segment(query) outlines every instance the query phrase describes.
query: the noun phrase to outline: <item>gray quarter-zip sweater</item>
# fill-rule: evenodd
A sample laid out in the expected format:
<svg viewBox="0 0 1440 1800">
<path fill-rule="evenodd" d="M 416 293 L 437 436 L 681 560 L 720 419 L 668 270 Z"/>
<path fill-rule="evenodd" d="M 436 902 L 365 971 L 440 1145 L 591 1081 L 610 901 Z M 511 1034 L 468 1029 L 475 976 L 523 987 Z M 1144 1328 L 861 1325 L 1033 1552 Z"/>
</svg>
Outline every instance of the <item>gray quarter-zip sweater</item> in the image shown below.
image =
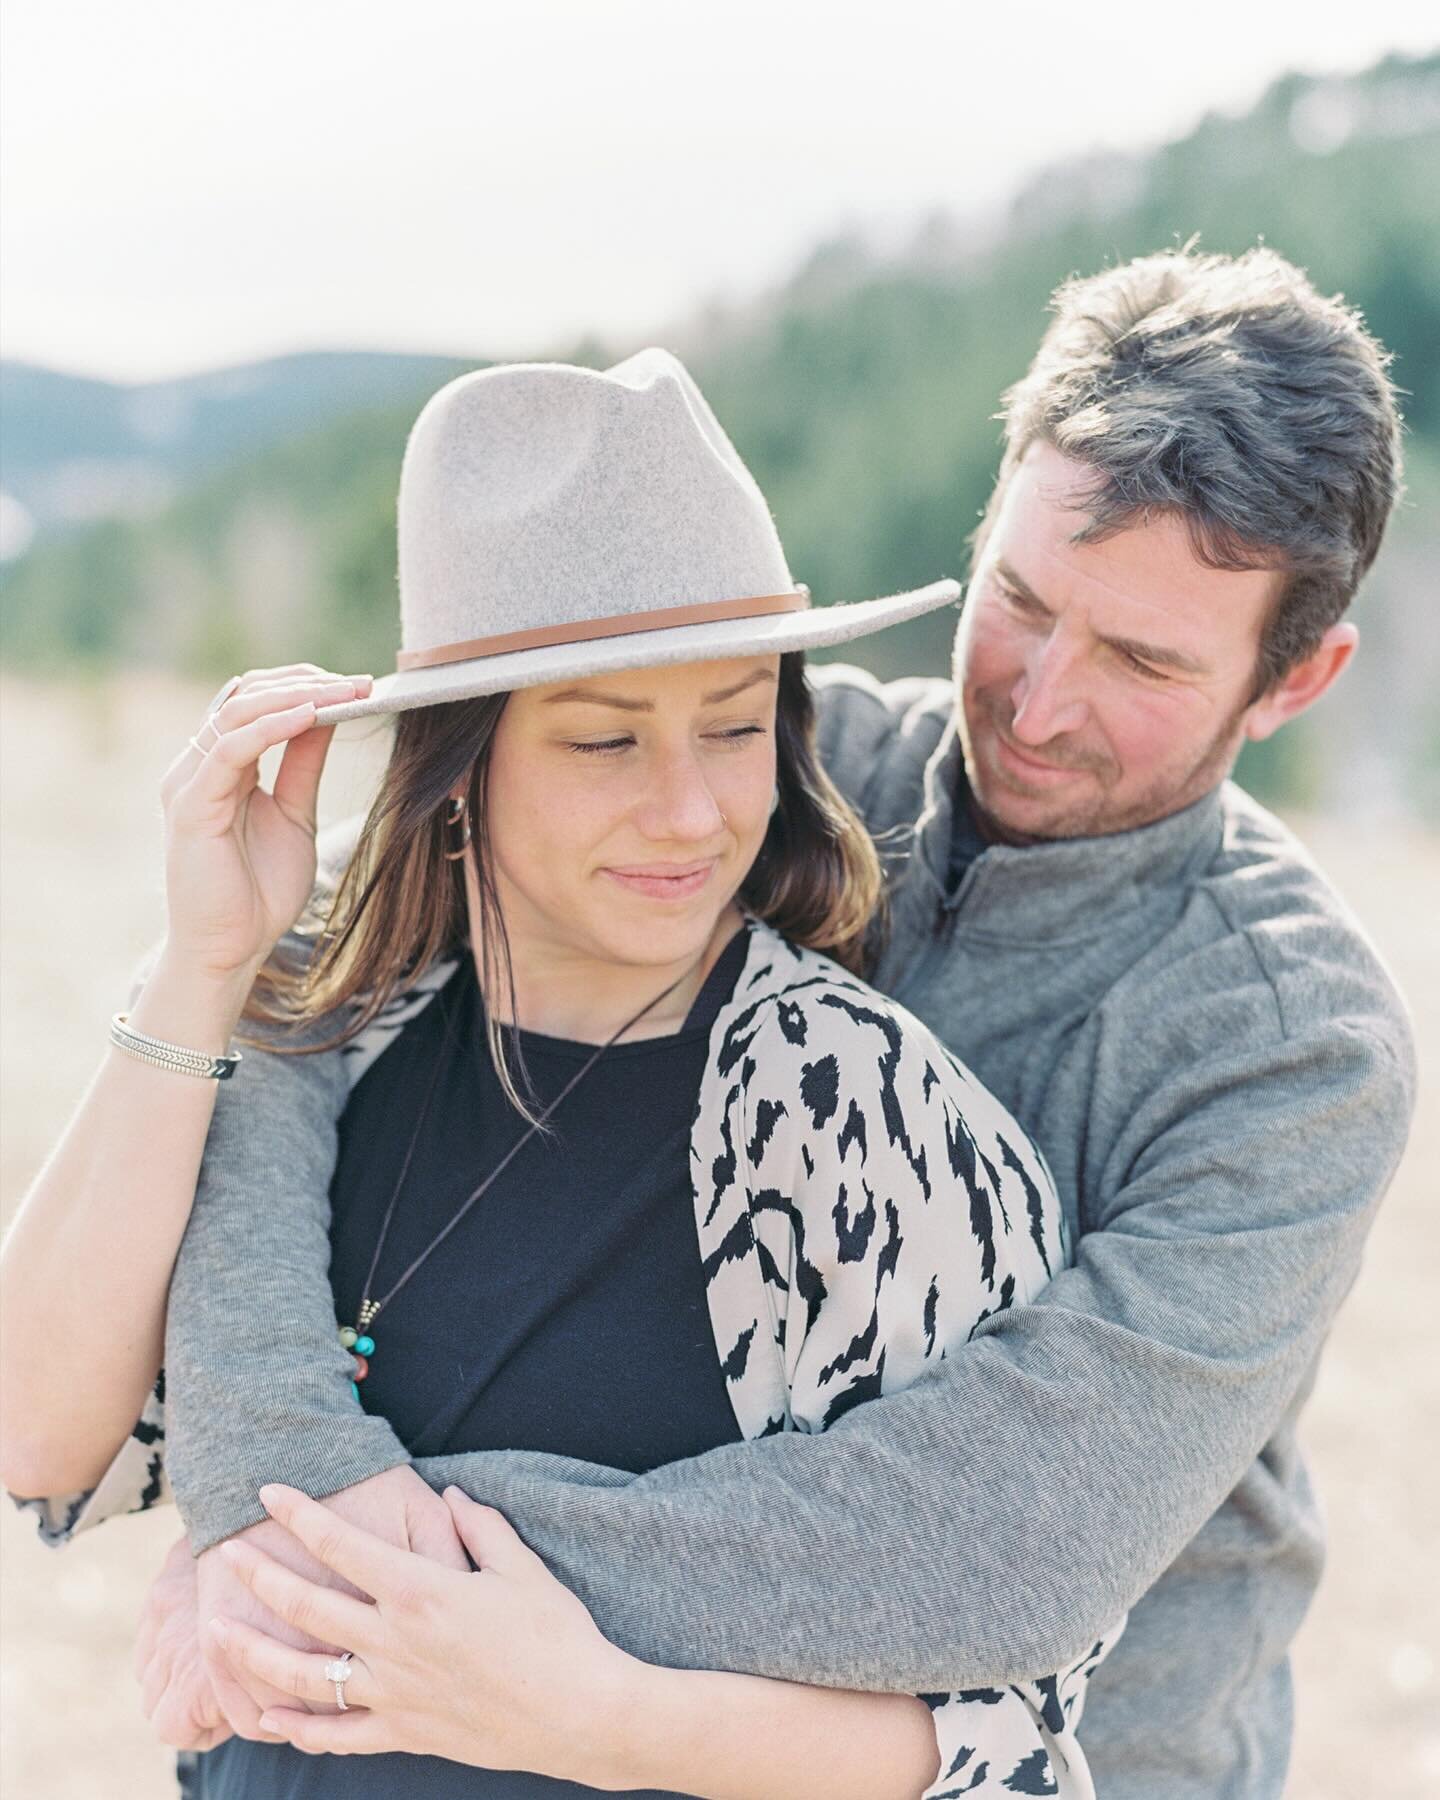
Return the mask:
<svg viewBox="0 0 1440 1800">
<path fill-rule="evenodd" d="M 1285 829 L 1231 784 L 1154 826 L 1108 838 L 982 851 L 952 892 L 946 884 L 954 811 L 965 790 L 947 683 L 877 684 L 852 669 L 821 676 L 823 757 L 891 858 L 893 928 L 874 979 L 929 1024 L 1027 1126 L 1049 1160 L 1078 1238 L 1077 1259 L 1031 1303 L 994 1316 L 968 1345 L 906 1391 L 856 1408 L 828 1432 L 737 1443 L 638 1477 L 526 1452 L 423 1460 L 427 1480 L 459 1483 L 505 1512 L 616 1641 L 650 1660 L 854 1687 L 938 1691 L 1002 1683 L 1068 1664 L 1129 1607 L 1130 1629 L 1095 1678 L 1083 1735 L 1101 1800 L 1277 1800 L 1292 1730 L 1287 1649 L 1318 1581 L 1322 1541 L 1294 1431 L 1324 1336 L 1356 1273 L 1366 1230 L 1401 1153 L 1414 1097 L 1413 1051 L 1402 1003 L 1362 932 Z M 258 1483 L 280 1478 L 322 1495 L 409 1459 L 386 1423 L 355 1407 L 327 1298 L 327 1191 L 345 1086 L 336 1055 L 252 1058 L 218 1103 L 191 1224 L 175 1270 L 167 1348 L 170 1477 L 197 1549 L 256 1521 Z"/>
</svg>

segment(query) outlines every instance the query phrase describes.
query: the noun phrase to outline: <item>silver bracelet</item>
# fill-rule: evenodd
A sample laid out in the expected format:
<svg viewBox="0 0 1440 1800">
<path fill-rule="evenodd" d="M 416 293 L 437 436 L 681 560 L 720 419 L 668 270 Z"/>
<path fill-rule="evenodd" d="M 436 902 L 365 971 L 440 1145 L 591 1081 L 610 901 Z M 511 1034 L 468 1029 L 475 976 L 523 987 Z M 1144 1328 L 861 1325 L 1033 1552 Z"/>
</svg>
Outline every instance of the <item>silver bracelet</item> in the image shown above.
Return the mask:
<svg viewBox="0 0 1440 1800">
<path fill-rule="evenodd" d="M 114 1046 L 144 1062 L 188 1076 L 221 1080 L 229 1079 L 242 1058 L 238 1052 L 214 1056 L 163 1041 L 135 1030 L 127 1025 L 127 1014 L 116 1013 L 111 1020 L 109 1040 Z"/>
</svg>

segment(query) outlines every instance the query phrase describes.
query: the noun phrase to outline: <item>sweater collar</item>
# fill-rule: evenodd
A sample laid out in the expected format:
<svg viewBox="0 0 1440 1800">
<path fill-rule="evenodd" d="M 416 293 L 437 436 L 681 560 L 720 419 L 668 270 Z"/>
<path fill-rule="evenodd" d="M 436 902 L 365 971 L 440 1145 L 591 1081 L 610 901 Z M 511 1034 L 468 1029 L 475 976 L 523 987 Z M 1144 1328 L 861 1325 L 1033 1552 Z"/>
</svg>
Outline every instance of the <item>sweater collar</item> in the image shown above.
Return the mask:
<svg viewBox="0 0 1440 1800">
<path fill-rule="evenodd" d="M 957 889 L 950 891 L 948 881 L 955 808 L 968 802 L 968 779 L 953 717 L 925 767 L 923 808 L 915 825 L 913 852 L 901 884 L 912 905 L 919 903 L 932 917 L 935 906 L 960 915 L 998 939 L 1060 941 L 1084 939 L 1112 927 L 1115 914 L 1145 904 L 1157 891 L 1190 880 L 1212 859 L 1222 840 L 1225 787 L 1222 783 L 1188 807 L 1150 825 L 1110 835 L 1066 840 L 1024 847 L 989 844 L 971 864 Z"/>
</svg>

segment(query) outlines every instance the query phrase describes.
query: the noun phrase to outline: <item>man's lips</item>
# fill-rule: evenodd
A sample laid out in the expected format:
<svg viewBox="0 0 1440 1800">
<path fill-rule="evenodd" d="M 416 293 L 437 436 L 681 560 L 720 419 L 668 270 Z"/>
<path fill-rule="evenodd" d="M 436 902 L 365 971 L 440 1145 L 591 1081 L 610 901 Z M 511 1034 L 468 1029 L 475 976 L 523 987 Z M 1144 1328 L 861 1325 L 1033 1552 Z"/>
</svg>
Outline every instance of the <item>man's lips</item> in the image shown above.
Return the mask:
<svg viewBox="0 0 1440 1800">
<path fill-rule="evenodd" d="M 682 865 L 672 864 L 659 864 L 606 867 L 602 872 L 627 890 L 647 897 L 665 900 L 683 900 L 698 894 L 707 884 L 715 869 L 718 858 Z"/>
<path fill-rule="evenodd" d="M 1070 766 L 1061 765 L 1035 758 L 1013 746 L 999 730 L 994 729 L 995 741 L 1006 765 L 1028 781 L 1036 783 L 1052 783 L 1067 780 L 1087 771 Z"/>
</svg>

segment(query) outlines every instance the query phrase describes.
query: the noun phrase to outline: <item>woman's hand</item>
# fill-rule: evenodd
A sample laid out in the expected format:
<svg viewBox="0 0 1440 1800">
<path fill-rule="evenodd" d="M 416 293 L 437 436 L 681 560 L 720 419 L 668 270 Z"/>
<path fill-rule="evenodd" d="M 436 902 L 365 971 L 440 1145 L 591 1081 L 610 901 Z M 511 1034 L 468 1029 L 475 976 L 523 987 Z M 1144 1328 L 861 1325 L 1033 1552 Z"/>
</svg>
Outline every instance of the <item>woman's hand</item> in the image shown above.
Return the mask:
<svg viewBox="0 0 1440 1800">
<path fill-rule="evenodd" d="M 273 1741 L 273 1736 L 260 1728 L 259 1721 L 267 1706 L 289 1706 L 292 1697 L 228 1661 L 207 1628 L 215 1617 L 239 1620 L 300 1650 L 313 1651 L 323 1646 L 295 1631 L 261 1605 L 237 1576 L 219 1545 L 203 1552 L 195 1565 L 197 1580 L 194 1597 L 199 1617 L 194 1636 L 203 1648 L 208 1684 L 225 1722 L 241 1737 Z M 470 1564 L 449 1508 L 411 1467 L 402 1464 L 327 1497 L 321 1504 L 340 1519 L 387 1544 L 411 1551 L 444 1568 L 468 1573 Z M 352 1594 L 357 1591 L 307 1553 L 297 1538 L 270 1518 L 241 1533 L 235 1541 L 249 1544 L 302 1577 Z M 333 1710 L 333 1689 L 326 1689 L 324 1711 Z"/>
<path fill-rule="evenodd" d="M 294 924 L 311 893 L 315 875 L 316 798 L 333 727 L 314 727 L 316 708 L 361 697 L 371 691 L 371 676 L 340 677 L 308 663 L 250 672 L 230 684 L 167 771 L 160 787 L 165 819 L 167 932 L 162 958 L 177 966 L 220 980 L 254 974 L 279 938 Z M 258 765 L 264 750 L 286 744 L 272 793 L 260 787 Z"/>
<path fill-rule="evenodd" d="M 291 1488 L 266 1487 L 260 1496 L 267 1509 L 318 1561 L 373 1599 L 374 1604 L 308 1581 L 248 1544 L 233 1540 L 220 1548 L 251 1592 L 288 1626 L 353 1657 L 344 1713 L 324 1717 L 285 1708 L 267 1709 L 260 1725 L 305 1752 L 341 1754 L 405 1751 L 487 1768 L 520 1769 L 601 1787 L 622 1785 L 622 1746 L 638 1664 L 603 1638 L 582 1603 L 552 1576 L 500 1515 L 451 1488 L 443 1495 L 477 1572 L 458 1574 L 358 1530 Z M 299 1652 L 238 1621 L 221 1620 L 210 1627 L 231 1662 L 307 1704 L 334 1702 L 334 1684 L 325 1674 L 329 1655 Z"/>
<path fill-rule="evenodd" d="M 312 1640 L 302 1639 L 256 1601 L 215 1547 L 195 1558 L 189 1538 L 182 1537 L 172 1548 L 143 1605 L 136 1642 L 135 1667 L 144 1712 L 162 1741 L 177 1748 L 207 1749 L 233 1733 L 252 1739 L 275 1740 L 258 1726 L 266 1705 L 285 1706 L 289 1697 L 239 1668 L 249 1685 L 243 1686 L 206 1627 L 220 1614 L 237 1617 L 278 1639 L 308 1650 L 320 1647 Z M 468 1572 L 470 1566 L 450 1510 L 409 1465 L 400 1465 L 328 1497 L 323 1504 L 349 1523 L 446 1568 Z M 341 1579 L 309 1556 L 293 1535 L 268 1518 L 240 1536 L 298 1573 L 321 1584 L 334 1585 Z M 333 1692 L 326 1692 L 327 1712 L 333 1705 Z"/>
</svg>

